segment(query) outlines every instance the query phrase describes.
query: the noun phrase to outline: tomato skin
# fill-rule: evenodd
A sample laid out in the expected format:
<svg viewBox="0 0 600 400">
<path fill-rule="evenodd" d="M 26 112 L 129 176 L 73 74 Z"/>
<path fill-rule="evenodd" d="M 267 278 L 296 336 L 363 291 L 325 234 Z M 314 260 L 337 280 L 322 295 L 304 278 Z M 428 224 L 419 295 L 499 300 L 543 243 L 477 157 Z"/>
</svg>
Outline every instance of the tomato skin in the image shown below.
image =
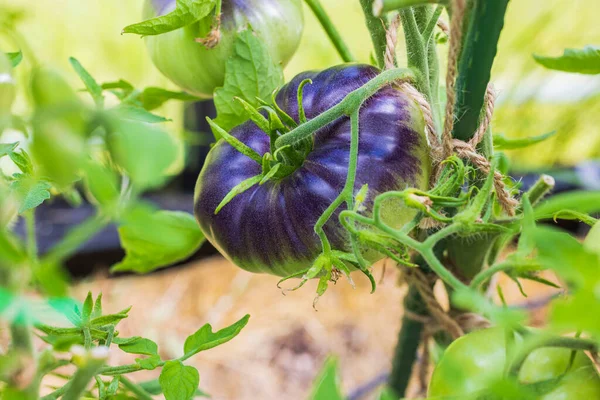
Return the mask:
<svg viewBox="0 0 600 400">
<path fill-rule="evenodd" d="M 261 173 L 261 166 L 222 140 L 211 149 L 197 182 L 195 197 L 195 214 L 207 239 L 235 264 L 248 271 L 268 273 L 280 276 L 288 276 L 308 268 L 321 251 L 320 241 L 314 231 L 314 225 L 318 218 L 342 190 L 345 183 L 349 158 L 351 129 L 349 117 L 343 117 L 315 133 L 313 150 L 309 153 L 302 166 L 284 178 L 254 187 L 236 197 L 215 215 L 216 207 L 230 190 L 242 181 Z M 360 111 L 359 131 L 359 152 L 355 193 L 365 184 L 369 184 L 369 196 L 364 206 L 370 209 L 370 202 L 378 193 L 410 187 L 427 188 L 430 171 L 429 151 L 424 132 L 424 121 L 419 107 L 405 94 L 396 88 L 385 87 L 364 103 Z M 298 122 L 297 87 L 305 79 L 311 78 L 314 83 L 304 86 L 303 105 L 308 119 L 312 119 L 341 101 L 347 94 L 375 77 L 380 72 L 374 66 L 349 64 L 330 68 L 320 72 L 306 72 L 298 75 L 279 91 L 276 100 L 279 106 Z M 269 137 L 252 122 L 247 122 L 233 129 L 230 133 L 262 155 L 269 150 Z M 339 209 L 324 227 L 333 249 L 350 250 L 348 234 L 339 224 Z M 402 207 L 399 201 L 385 204 L 382 211 L 383 220 L 398 227 L 414 217 L 414 211 Z"/>
<path fill-rule="evenodd" d="M 227 59 L 233 54 L 233 45 L 238 32 L 250 26 L 265 43 L 274 62 L 285 66 L 297 49 L 302 35 L 304 25 L 301 0 L 223 0 L 222 6 L 221 37 L 218 45 L 210 50 L 194 39 L 205 37 L 210 30 L 213 23 L 213 15 L 207 16 L 202 20 L 171 32 L 155 36 L 149 36 L 145 38 L 148 51 L 153 62 L 160 72 L 183 89 L 202 98 L 211 98 L 215 88 L 223 86 Z M 146 19 L 170 13 L 175 7 L 176 0 L 146 0 L 144 15 Z"/>
<path fill-rule="evenodd" d="M 9 114 L 16 95 L 16 82 L 12 74 L 12 67 L 8 58 L 4 53 L 0 51 L 0 116 L 5 116 Z"/>
<path fill-rule="evenodd" d="M 488 385 L 502 377 L 506 358 L 505 331 L 500 328 L 490 328 L 470 333 L 456 340 L 448 347 L 434 371 L 429 385 L 428 396 L 433 399 L 468 399 L 473 400 L 488 399 L 483 392 Z M 574 362 L 570 370 L 552 391 L 540 395 L 539 400 L 600 399 L 600 378 L 591 360 L 582 352 L 577 352 Z M 563 348 L 546 348 L 535 349 L 525 361 L 519 373 L 519 381 L 524 384 L 528 384 L 545 381 L 559 377 L 568 368 L 571 350 Z"/>
</svg>

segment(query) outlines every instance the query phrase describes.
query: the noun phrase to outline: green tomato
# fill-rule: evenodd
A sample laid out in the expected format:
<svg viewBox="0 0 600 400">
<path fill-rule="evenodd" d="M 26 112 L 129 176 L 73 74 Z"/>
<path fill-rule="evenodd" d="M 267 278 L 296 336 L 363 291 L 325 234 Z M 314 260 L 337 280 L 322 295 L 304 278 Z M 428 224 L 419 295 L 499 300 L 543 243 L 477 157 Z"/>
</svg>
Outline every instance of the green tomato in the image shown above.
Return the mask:
<svg viewBox="0 0 600 400">
<path fill-rule="evenodd" d="M 9 114 L 16 95 L 16 83 L 13 77 L 11 64 L 7 56 L 2 52 L 0 52 L 0 116 L 5 116 Z"/>
<path fill-rule="evenodd" d="M 146 37 L 146 43 L 151 59 L 160 72 L 183 89 L 197 96 L 204 98 L 211 98 L 215 88 L 223 86 L 227 59 L 234 53 L 233 45 L 238 32 L 249 27 L 264 41 L 274 62 L 285 65 L 294 54 L 299 44 L 304 27 L 301 0 L 223 0 L 221 19 L 220 40 L 214 48 L 208 48 L 196 41 L 197 38 L 205 38 L 210 31 L 214 20 L 212 15 L 192 24 L 168 33 Z M 143 17 L 147 19 L 167 14 L 175 8 L 176 0 L 147 0 Z"/>
<path fill-rule="evenodd" d="M 498 328 L 491 328 L 470 333 L 458 339 L 448 347 L 434 371 L 429 387 L 428 394 L 431 399 L 485 400 L 498 398 L 485 393 L 486 389 L 503 378 L 506 357 L 505 330 Z M 583 352 L 577 352 L 573 364 L 569 370 L 550 391 L 545 391 L 539 395 L 538 400 L 582 400 L 600 399 L 600 377 L 590 359 Z M 563 348 L 539 348 L 530 353 L 520 370 L 518 378 L 521 384 L 534 384 L 561 377 L 569 365 L 571 350 Z"/>
</svg>

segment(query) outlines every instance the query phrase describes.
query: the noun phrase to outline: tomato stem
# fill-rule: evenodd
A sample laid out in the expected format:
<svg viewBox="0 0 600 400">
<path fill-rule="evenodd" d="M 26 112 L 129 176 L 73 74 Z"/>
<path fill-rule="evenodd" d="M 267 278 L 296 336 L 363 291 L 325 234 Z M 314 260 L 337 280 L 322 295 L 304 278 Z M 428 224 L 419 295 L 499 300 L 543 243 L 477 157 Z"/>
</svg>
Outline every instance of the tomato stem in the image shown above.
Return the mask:
<svg viewBox="0 0 600 400">
<path fill-rule="evenodd" d="M 356 61 L 354 57 L 338 31 L 322 6 L 319 0 L 305 0 L 307 4 L 311 9 L 324 29 L 344 62 L 351 62 Z"/>
<path fill-rule="evenodd" d="M 422 334 L 424 326 L 423 322 L 414 319 L 409 317 L 408 313 L 404 313 L 401 322 L 401 328 L 398 334 L 398 338 L 392 362 L 392 369 L 388 381 L 388 385 L 395 393 L 397 397 L 404 398 L 412 372 L 414 364 L 417 358 L 418 347 L 421 342 Z M 417 315 L 421 315 L 427 317 L 428 313 L 421 295 L 415 287 L 410 287 L 408 294 L 404 297 L 404 309 Z M 427 346 L 427 343 L 422 344 Z"/>
<path fill-rule="evenodd" d="M 294 145 L 304 139 L 308 138 L 320 129 L 339 118 L 345 115 L 351 115 L 364 101 L 372 96 L 383 87 L 400 80 L 414 79 L 415 75 L 412 70 L 403 68 L 388 70 L 381 73 L 361 87 L 348 94 L 341 102 L 310 120 L 278 138 L 275 143 L 275 148 L 280 148 L 287 145 Z"/>
<path fill-rule="evenodd" d="M 508 371 L 509 375 L 517 377 L 522 366 L 531 352 L 537 349 L 547 347 L 554 347 L 565 348 L 575 350 L 597 352 L 598 350 L 598 345 L 594 340 L 582 338 L 538 335 L 528 337 L 526 342 L 522 345 L 513 358 Z"/>
<path fill-rule="evenodd" d="M 409 7 L 418 6 L 426 4 L 448 4 L 448 0 L 373 0 L 372 11 L 375 16 L 379 16 L 385 13 L 396 10 Z"/>
<path fill-rule="evenodd" d="M 458 75 L 456 85 L 456 102 L 454 113 L 457 119 L 453 129 L 453 137 L 461 140 L 468 141 L 476 131 L 479 124 L 480 112 L 483 106 L 485 94 L 490 80 L 492 66 L 496 55 L 498 42 L 504 23 L 504 18 L 509 0 L 479 1 L 474 1 L 474 8 L 471 13 L 470 22 L 458 66 Z"/>
<path fill-rule="evenodd" d="M 370 33 L 375 53 L 375 58 L 379 67 L 384 69 L 385 63 L 385 55 L 387 43 L 386 36 L 386 31 L 390 25 L 387 17 L 378 17 L 373 14 L 373 0 L 359 0 L 363 9 L 367 27 Z"/>
</svg>

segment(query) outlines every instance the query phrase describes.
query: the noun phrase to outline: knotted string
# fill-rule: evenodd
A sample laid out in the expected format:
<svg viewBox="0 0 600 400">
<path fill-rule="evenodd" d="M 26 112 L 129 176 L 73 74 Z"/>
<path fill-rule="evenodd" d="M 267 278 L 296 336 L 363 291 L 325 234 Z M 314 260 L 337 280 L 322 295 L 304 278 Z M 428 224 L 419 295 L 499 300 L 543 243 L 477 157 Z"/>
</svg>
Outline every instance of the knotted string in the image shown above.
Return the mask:
<svg viewBox="0 0 600 400">
<path fill-rule="evenodd" d="M 467 142 L 452 137 L 452 130 L 454 126 L 454 106 L 456 99 L 455 85 L 457 70 L 457 60 L 462 39 L 465 4 L 465 0 L 454 0 L 453 5 L 453 14 L 451 22 L 450 46 L 448 60 L 448 69 L 446 77 L 446 84 L 447 98 L 445 119 L 441 143 L 436 131 L 432 109 L 425 96 L 407 81 L 397 82 L 402 90 L 414 99 L 421 108 L 426 125 L 426 132 L 434 162 L 438 167 L 441 161 L 455 153 L 460 157 L 468 160 L 484 174 L 489 174 L 491 170 L 491 164 L 489 160 L 477 152 L 477 147 L 484 137 L 491 123 L 495 104 L 495 94 L 492 84 L 488 85 L 484 101 L 485 107 L 485 112 L 478 128 L 471 139 Z M 504 178 L 500 172 L 494 170 L 494 185 L 498 201 L 502 207 L 509 216 L 514 216 L 514 211 L 519 203 L 511 195 L 504 182 Z M 397 35 L 400 22 L 400 18 L 398 14 L 392 20 L 386 34 L 387 43 L 385 55 L 385 69 L 395 68 L 395 51 L 397 43 Z M 435 168 L 439 172 L 434 174 L 434 183 L 439 173 L 440 168 Z M 444 22 L 437 24 L 447 28 Z"/>
</svg>

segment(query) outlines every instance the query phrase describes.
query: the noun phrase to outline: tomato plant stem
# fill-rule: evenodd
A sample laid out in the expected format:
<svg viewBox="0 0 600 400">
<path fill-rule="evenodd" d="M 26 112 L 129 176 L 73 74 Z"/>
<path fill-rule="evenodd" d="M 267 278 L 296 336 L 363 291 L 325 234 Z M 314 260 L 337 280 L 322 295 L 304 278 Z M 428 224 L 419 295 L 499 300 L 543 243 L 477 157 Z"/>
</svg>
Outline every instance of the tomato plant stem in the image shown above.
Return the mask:
<svg viewBox="0 0 600 400">
<path fill-rule="evenodd" d="M 518 376 L 520 370 L 522 366 L 531 352 L 537 349 L 547 347 L 556 347 L 582 351 L 598 352 L 598 345 L 595 341 L 588 339 L 575 337 L 547 336 L 540 335 L 540 337 L 529 337 L 527 342 L 523 344 L 512 360 L 508 373 L 512 376 Z"/>
<path fill-rule="evenodd" d="M 363 9 L 364 14 L 367 27 L 370 33 L 374 48 L 375 58 L 379 67 L 383 68 L 385 64 L 385 55 L 387 42 L 386 39 L 386 30 L 389 24 L 386 17 L 376 17 L 373 13 L 373 0 L 359 0 Z"/>
<path fill-rule="evenodd" d="M 278 138 L 275 143 L 275 148 L 280 148 L 287 145 L 293 145 L 304 139 L 308 138 L 321 128 L 341 117 L 345 115 L 351 115 L 354 110 L 360 107 L 363 102 L 375 94 L 378 90 L 399 80 L 414 79 L 414 74 L 412 70 L 401 68 L 384 71 L 361 87 L 351 92 L 339 103 L 333 107 Z"/>
<path fill-rule="evenodd" d="M 405 394 L 417 356 L 418 347 L 421 341 L 422 333 L 424 326 L 423 322 L 413 319 L 405 312 L 402 318 L 401 325 L 395 350 L 392 362 L 392 368 L 388 382 L 389 386 L 399 398 L 404 398 Z M 421 297 L 418 291 L 415 287 L 410 287 L 409 291 L 404 300 L 404 310 L 419 315 L 427 316 L 427 310 Z"/>
<path fill-rule="evenodd" d="M 373 0 L 372 11 L 374 15 L 379 16 L 384 13 L 400 9 L 427 4 L 446 4 L 449 2 L 446 0 Z"/>
<path fill-rule="evenodd" d="M 456 85 L 456 103 L 454 113 L 457 119 L 453 129 L 453 137 L 465 141 L 470 140 L 477 129 L 487 87 L 490 80 L 491 71 L 496 54 L 500 34 L 503 28 L 505 15 L 509 0 L 479 1 L 474 1 L 474 8 L 471 14 L 470 22 L 458 66 L 458 75 Z"/>
<path fill-rule="evenodd" d="M 338 31 L 322 6 L 319 0 L 305 0 L 307 4 L 311 9 L 324 29 L 344 62 L 351 62 L 356 61 L 354 57 Z"/>
</svg>

